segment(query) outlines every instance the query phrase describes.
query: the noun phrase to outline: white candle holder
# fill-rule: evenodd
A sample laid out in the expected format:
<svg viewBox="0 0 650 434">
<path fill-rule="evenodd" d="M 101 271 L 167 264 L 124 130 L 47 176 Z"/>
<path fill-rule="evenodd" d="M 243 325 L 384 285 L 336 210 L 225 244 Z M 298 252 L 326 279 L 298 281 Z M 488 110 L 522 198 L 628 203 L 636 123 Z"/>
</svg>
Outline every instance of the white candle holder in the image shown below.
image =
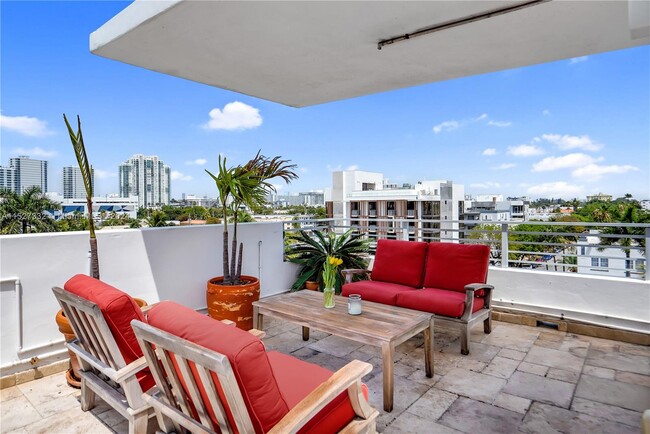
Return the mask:
<svg viewBox="0 0 650 434">
<path fill-rule="evenodd" d="M 362 312 L 361 295 L 357 294 L 352 294 L 348 296 L 348 313 L 351 315 L 360 315 Z"/>
</svg>

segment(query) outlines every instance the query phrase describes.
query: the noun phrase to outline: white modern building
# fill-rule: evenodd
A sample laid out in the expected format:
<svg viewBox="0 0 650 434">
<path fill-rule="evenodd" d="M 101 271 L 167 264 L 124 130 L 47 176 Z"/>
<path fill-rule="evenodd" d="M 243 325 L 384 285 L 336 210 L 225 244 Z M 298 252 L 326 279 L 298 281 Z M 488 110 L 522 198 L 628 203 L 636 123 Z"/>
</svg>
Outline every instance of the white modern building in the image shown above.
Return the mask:
<svg viewBox="0 0 650 434">
<path fill-rule="evenodd" d="M 75 166 L 63 167 L 63 197 L 66 199 L 86 199 L 86 192 L 81 170 Z M 94 170 L 91 166 L 91 181 L 92 189 L 94 192 Z"/>
<path fill-rule="evenodd" d="M 389 183 L 382 173 L 351 170 L 332 172 L 333 181 L 330 201 L 325 203 L 328 216 L 338 220 L 349 221 L 352 226 L 360 226 L 372 234 L 391 236 L 395 232 L 396 220 L 408 222 L 408 230 L 412 238 L 417 236 L 447 239 L 459 239 L 459 223 L 464 213 L 464 186 L 446 180 L 426 181 L 418 181 L 415 185 L 407 184 L 400 186 Z M 426 220 L 437 221 L 430 223 Z"/>
<path fill-rule="evenodd" d="M 126 198 L 130 196 L 137 196 L 139 206 L 144 208 L 157 207 L 163 205 L 169 204 L 171 191 L 171 179 L 170 168 L 166 165 L 156 156 L 145 156 L 141 154 L 137 154 L 119 166 L 119 181 L 120 197 Z"/>
<path fill-rule="evenodd" d="M 27 156 L 20 156 L 9 160 L 9 167 L 0 167 L 0 188 L 10 190 L 21 194 L 28 189 L 35 186 L 40 188 L 43 193 L 48 192 L 48 161 L 33 159 Z"/>
<path fill-rule="evenodd" d="M 295 206 L 305 206 L 310 207 L 325 206 L 324 192 L 303 192 L 295 194 L 279 194 L 275 193 L 271 194 L 269 200 L 274 207 Z"/>
<path fill-rule="evenodd" d="M 577 259 L 578 273 L 614 277 L 627 277 L 640 279 L 644 279 L 647 266 L 643 251 L 637 243 L 633 244 L 629 250 L 629 258 L 624 249 L 616 245 L 612 246 L 600 247 L 600 243 L 601 237 L 598 236 L 598 231 L 591 230 L 589 235 L 580 237 L 577 246 Z"/>
<path fill-rule="evenodd" d="M 93 207 L 93 218 L 97 219 L 106 218 L 113 216 L 119 217 L 124 216 L 131 218 L 137 218 L 137 213 L 139 209 L 138 197 L 132 196 L 127 198 L 112 196 L 104 197 L 92 197 Z M 66 198 L 60 194 L 52 193 L 47 193 L 48 198 L 61 204 L 61 209 L 51 212 L 56 220 L 63 218 L 70 218 L 78 214 L 86 216 L 88 213 L 87 201 L 85 197 L 81 198 Z"/>
<path fill-rule="evenodd" d="M 524 221 L 528 219 L 529 201 L 526 197 L 516 198 L 508 197 L 505 201 L 502 195 L 479 195 L 473 198 L 466 198 L 465 203 L 465 220 L 487 222 L 510 221 Z"/>
</svg>

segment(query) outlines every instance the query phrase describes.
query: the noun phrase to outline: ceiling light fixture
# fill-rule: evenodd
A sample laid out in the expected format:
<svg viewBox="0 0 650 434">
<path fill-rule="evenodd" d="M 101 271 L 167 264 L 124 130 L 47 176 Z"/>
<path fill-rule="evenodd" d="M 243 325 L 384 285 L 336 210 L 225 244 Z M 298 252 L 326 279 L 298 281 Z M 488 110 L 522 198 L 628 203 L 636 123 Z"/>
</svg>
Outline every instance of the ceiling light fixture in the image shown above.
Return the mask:
<svg viewBox="0 0 650 434">
<path fill-rule="evenodd" d="M 419 30 L 412 33 L 399 36 L 379 41 L 377 45 L 378 50 L 381 50 L 384 46 L 411 39 L 417 37 L 463 25 L 505 14 L 517 11 L 551 1 L 552 0 L 532 0 L 518 4 L 481 13 L 450 21 L 430 27 Z"/>
</svg>

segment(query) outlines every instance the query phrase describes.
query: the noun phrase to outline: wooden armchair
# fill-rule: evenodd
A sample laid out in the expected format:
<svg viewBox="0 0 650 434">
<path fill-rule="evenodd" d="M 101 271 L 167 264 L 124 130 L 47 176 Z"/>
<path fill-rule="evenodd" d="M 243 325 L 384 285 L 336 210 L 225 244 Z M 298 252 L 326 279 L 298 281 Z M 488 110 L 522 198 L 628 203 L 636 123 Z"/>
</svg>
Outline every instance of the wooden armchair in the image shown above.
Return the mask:
<svg viewBox="0 0 650 434">
<path fill-rule="evenodd" d="M 95 406 L 96 394 L 129 421 L 129 434 L 143 434 L 147 432 L 149 416 L 153 417 L 153 410 L 142 397 L 143 390 L 153 386 L 153 379 L 148 372 L 145 357 L 136 358 L 127 363 L 111 329 L 116 323 L 110 320 L 111 326 L 97 304 L 60 287 L 53 287 L 53 292 L 75 332 L 76 339 L 66 343 L 67 347 L 77 355 L 81 368 L 81 409 L 86 412 Z M 75 276 L 66 285 L 76 279 L 77 287 L 87 283 L 99 287 L 106 284 L 86 276 Z M 107 285 L 110 290 L 119 291 Z"/>
<path fill-rule="evenodd" d="M 170 302 L 161 302 L 159 306 L 169 305 L 169 313 L 179 314 L 176 318 L 150 319 L 149 324 L 133 320 L 132 325 L 157 385 L 142 396 L 155 410 L 159 426 L 166 432 L 182 432 L 182 428 L 194 433 L 257 433 L 261 432 L 279 434 L 303 432 L 318 433 L 340 432 L 349 433 L 376 433 L 375 422 L 378 412 L 367 403 L 361 384 L 361 377 L 373 370 L 371 364 L 355 360 L 332 375 L 329 371 L 280 353 L 267 352 L 257 337 L 233 327 L 225 327 L 219 322 Z M 327 378 L 294 405 L 290 400 L 295 399 L 295 390 L 288 390 L 282 379 L 292 377 L 300 382 L 301 367 L 315 370 L 303 374 L 304 378 L 326 374 Z M 154 326 L 156 322 L 173 323 L 166 328 L 186 337 L 201 341 L 204 346 Z M 205 346 L 223 346 L 226 355 Z M 348 412 L 342 412 L 341 405 L 350 407 Z"/>
</svg>

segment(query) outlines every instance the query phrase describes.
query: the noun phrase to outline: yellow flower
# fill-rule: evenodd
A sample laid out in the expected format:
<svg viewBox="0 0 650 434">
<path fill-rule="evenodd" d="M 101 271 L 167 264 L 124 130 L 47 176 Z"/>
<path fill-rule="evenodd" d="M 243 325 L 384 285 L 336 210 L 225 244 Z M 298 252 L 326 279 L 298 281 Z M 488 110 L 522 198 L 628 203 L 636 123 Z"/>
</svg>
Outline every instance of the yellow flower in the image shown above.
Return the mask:
<svg viewBox="0 0 650 434">
<path fill-rule="evenodd" d="M 335 267 L 336 267 L 342 264 L 342 259 L 334 257 L 329 257 L 329 264 L 334 266 Z"/>
</svg>

